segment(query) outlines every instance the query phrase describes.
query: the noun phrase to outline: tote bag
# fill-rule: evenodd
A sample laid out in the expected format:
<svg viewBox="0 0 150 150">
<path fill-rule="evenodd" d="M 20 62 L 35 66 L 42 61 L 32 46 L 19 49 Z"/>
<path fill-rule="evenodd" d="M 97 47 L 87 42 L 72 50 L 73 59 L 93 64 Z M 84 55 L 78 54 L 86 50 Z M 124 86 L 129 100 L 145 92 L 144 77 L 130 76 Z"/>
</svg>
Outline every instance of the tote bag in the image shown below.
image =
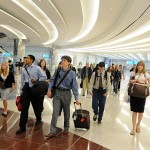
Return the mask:
<svg viewBox="0 0 150 150">
<path fill-rule="evenodd" d="M 135 97 L 142 98 L 147 98 L 145 97 L 149 96 L 149 86 L 145 84 L 133 83 L 129 83 L 128 91 L 128 95 Z"/>
</svg>

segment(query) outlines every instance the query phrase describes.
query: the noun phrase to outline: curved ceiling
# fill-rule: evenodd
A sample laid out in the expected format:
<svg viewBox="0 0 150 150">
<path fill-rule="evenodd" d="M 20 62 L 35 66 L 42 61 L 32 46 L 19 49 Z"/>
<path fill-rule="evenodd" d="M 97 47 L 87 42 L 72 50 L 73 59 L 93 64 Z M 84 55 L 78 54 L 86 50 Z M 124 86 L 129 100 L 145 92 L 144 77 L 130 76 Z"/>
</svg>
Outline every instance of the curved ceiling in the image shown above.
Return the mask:
<svg viewBox="0 0 150 150">
<path fill-rule="evenodd" d="M 70 51 L 88 53 L 101 56 L 108 57 L 114 59 L 122 59 L 126 60 L 131 59 L 142 60 L 146 60 L 150 61 L 150 18 L 150 0 L 112 0 L 114 1 L 106 0 L 4 0 L 0 0 L 0 32 L 7 35 L 7 40 L 0 40 L 0 46 L 8 46 L 13 44 L 12 40 L 18 38 L 23 38 L 26 42 L 26 46 L 38 46 L 51 47 L 56 44 L 61 49 Z"/>
</svg>

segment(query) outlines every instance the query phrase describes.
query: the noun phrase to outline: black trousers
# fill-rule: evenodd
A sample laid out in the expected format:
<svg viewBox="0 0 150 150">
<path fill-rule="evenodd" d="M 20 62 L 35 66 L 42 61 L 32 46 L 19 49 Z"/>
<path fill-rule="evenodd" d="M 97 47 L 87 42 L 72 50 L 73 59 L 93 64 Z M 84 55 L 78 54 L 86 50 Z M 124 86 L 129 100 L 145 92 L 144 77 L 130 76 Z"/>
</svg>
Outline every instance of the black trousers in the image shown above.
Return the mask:
<svg viewBox="0 0 150 150">
<path fill-rule="evenodd" d="M 121 79 L 120 81 L 119 79 L 118 86 L 118 90 L 120 90 Z"/>
<path fill-rule="evenodd" d="M 26 86 L 24 86 L 23 91 L 23 93 L 21 97 L 21 101 L 23 108 L 22 112 L 21 110 L 20 118 L 20 122 L 19 124 L 20 128 L 24 128 L 24 129 L 26 128 L 26 124 L 28 119 L 28 108 L 29 110 L 30 102 L 31 102 L 36 118 L 37 121 L 39 121 L 43 118 L 41 118 L 41 113 L 43 109 L 43 105 L 41 104 L 43 104 L 44 94 L 43 96 L 39 96 L 37 97 L 32 94 L 32 92 L 31 88 L 30 88 Z"/>
</svg>

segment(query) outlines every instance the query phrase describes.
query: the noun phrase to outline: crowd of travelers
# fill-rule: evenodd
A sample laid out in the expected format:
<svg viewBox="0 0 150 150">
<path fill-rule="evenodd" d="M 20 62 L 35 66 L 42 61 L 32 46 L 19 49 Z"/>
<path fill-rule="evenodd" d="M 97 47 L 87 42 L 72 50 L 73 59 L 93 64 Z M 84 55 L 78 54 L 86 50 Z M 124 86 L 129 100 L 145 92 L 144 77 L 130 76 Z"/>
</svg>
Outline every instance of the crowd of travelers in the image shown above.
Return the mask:
<svg viewBox="0 0 150 150">
<path fill-rule="evenodd" d="M 49 70 L 46 65 L 46 61 L 42 58 L 36 66 L 35 62 L 35 58 L 33 55 L 29 55 L 23 58 L 21 68 L 21 74 L 20 89 L 21 101 L 23 109 L 21 111 L 20 115 L 19 128 L 16 132 L 16 134 L 20 134 L 26 132 L 26 123 L 27 125 L 30 103 L 31 103 L 33 108 L 36 119 L 35 126 L 42 123 L 42 113 L 44 109 L 44 103 L 43 105 L 45 95 L 34 95 L 32 91 L 33 85 L 39 81 L 43 81 L 48 83 L 47 97 L 53 97 L 53 110 L 52 117 L 50 125 L 50 132 L 45 136 L 49 138 L 56 137 L 57 135 L 57 123 L 58 117 L 63 109 L 64 119 L 64 127 L 63 134 L 67 135 L 69 131 L 70 121 L 70 106 L 73 93 L 75 99 L 75 103 L 80 106 L 78 81 L 80 80 L 83 85 L 82 90 L 81 97 L 88 94 L 92 96 L 92 107 L 94 115 L 93 116 L 93 121 L 97 121 L 98 124 L 101 124 L 108 94 L 110 94 L 111 87 L 113 87 L 113 93 L 114 95 L 118 94 L 121 89 L 121 83 L 125 78 L 125 73 L 123 68 L 121 64 L 120 65 L 116 64 L 116 65 L 113 64 L 106 69 L 104 62 L 100 62 L 96 65 L 90 64 L 87 62 L 82 68 L 82 62 L 77 66 L 77 70 L 72 64 L 71 65 L 72 61 L 71 57 L 66 55 L 62 56 L 58 66 L 53 75 Z M 0 95 L 3 102 L 3 111 L 2 115 L 7 118 L 8 110 L 8 102 L 7 98 L 9 94 L 15 89 L 15 81 L 14 68 L 13 64 L 11 60 L 1 63 L 0 72 Z M 130 107 L 132 112 L 132 130 L 130 134 L 133 135 L 140 132 L 140 124 L 143 117 L 144 110 L 145 106 L 146 98 L 142 98 L 134 96 L 130 96 Z M 130 76 L 129 83 L 150 84 L 150 75 L 146 72 L 145 65 L 144 61 L 139 61 L 130 71 Z M 54 95 L 52 94 L 55 86 L 55 91 Z"/>
</svg>

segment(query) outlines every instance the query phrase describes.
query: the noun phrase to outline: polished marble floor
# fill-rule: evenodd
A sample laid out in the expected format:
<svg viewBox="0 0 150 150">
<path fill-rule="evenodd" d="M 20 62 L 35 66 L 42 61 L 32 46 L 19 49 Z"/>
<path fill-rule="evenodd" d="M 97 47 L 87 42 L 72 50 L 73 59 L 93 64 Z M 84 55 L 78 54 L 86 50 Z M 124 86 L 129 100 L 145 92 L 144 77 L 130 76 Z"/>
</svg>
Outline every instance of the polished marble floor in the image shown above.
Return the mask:
<svg viewBox="0 0 150 150">
<path fill-rule="evenodd" d="M 49 133 L 49 126 L 52 114 L 52 99 L 45 97 L 44 104 L 44 109 L 42 117 L 43 123 L 37 126 L 34 126 L 35 121 L 35 117 L 31 106 L 29 112 L 29 118 L 27 126 L 27 132 L 20 135 L 16 135 L 15 133 L 18 128 L 19 117 L 20 115 L 15 105 L 15 100 L 11 100 L 8 102 L 9 106 L 9 113 L 6 119 L 0 115 L 0 149 L 17 150 L 26 150 L 30 149 L 32 150 L 36 149 L 43 150 L 49 149 L 54 150 L 87 150 L 104 150 L 108 149 L 113 150 L 150 150 L 150 99 L 148 96 L 146 104 L 145 111 L 141 126 L 141 132 L 133 136 L 129 134 L 132 127 L 131 120 L 131 115 L 129 103 L 123 102 L 123 97 L 128 81 L 128 75 L 126 80 L 122 81 L 121 88 L 120 92 L 116 95 L 113 94 L 111 89 L 107 100 L 105 110 L 101 126 L 92 120 L 93 114 L 91 106 L 91 95 L 86 95 L 85 97 L 81 96 L 81 89 L 79 90 L 80 94 L 80 100 L 82 104 L 83 109 L 86 109 L 90 111 L 91 126 L 89 130 L 82 130 L 74 128 L 73 120 L 74 119 L 70 118 L 70 131 L 68 135 L 63 136 L 61 132 L 63 128 L 63 112 L 58 119 L 59 134 L 56 138 L 50 139 L 45 138 L 44 135 Z M 73 98 L 71 106 L 71 115 L 74 111 Z M 2 109 L 2 103 L 0 100 L 0 106 Z M 17 76 L 18 81 L 19 83 L 19 76 Z M 2 112 L 1 108 L 0 112 Z"/>
</svg>

